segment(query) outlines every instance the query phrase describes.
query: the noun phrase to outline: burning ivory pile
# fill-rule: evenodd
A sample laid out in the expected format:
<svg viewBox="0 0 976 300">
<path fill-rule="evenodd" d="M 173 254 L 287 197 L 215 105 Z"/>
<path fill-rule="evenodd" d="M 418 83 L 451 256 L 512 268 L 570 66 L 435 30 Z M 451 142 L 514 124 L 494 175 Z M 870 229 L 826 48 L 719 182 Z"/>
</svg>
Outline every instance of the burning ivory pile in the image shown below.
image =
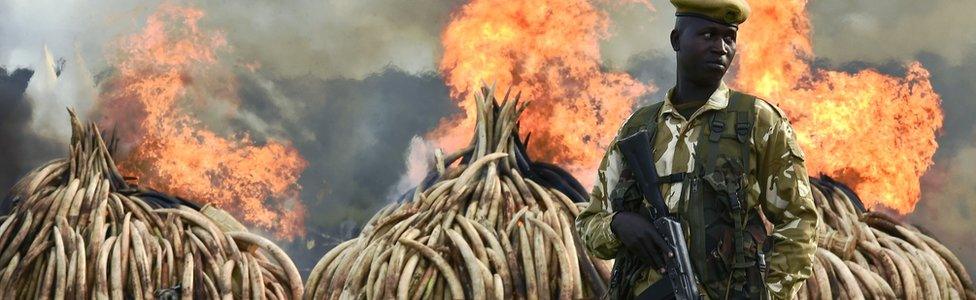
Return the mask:
<svg viewBox="0 0 976 300">
<path fill-rule="evenodd" d="M 955 255 L 937 241 L 910 225 L 901 222 L 884 213 L 878 212 L 866 212 L 857 196 L 845 187 L 826 178 L 822 180 L 812 179 L 814 198 L 823 221 L 818 231 L 819 242 L 812 276 L 806 282 L 806 286 L 799 291 L 798 299 L 976 299 L 976 292 L 969 275 Z"/>
<path fill-rule="evenodd" d="M 470 147 L 457 153 L 445 156 L 435 152 L 436 172 L 406 197 L 411 198 L 386 206 L 370 220 L 359 237 L 344 242 L 326 254 L 313 269 L 306 284 L 308 296 L 314 299 L 421 299 L 505 299 L 596 298 L 603 295 L 610 265 L 593 259 L 584 252 L 572 223 L 580 210 L 576 203 L 584 200 L 585 190 L 570 176 L 555 166 L 532 162 L 525 157 L 525 148 L 518 135 L 517 120 L 525 106 L 518 104 L 518 95 L 510 102 L 507 93 L 501 103 L 496 103 L 492 89 L 483 89 L 476 97 L 478 118 L 476 134 Z"/>
<path fill-rule="evenodd" d="M 300 299 L 303 294 L 303 286 L 298 271 L 288 256 L 271 242 L 247 231 L 223 211 L 210 207 L 198 211 L 193 204 L 127 184 L 119 173 L 95 125 L 84 128 L 72 113 L 72 133 L 70 157 L 50 162 L 27 175 L 14 188 L 10 199 L 16 202 L 10 214 L 2 217 L 0 228 L 0 299 L 92 298 L 103 299 L 143 298 L 224 299 L 260 298 L 275 299 Z"/>
</svg>

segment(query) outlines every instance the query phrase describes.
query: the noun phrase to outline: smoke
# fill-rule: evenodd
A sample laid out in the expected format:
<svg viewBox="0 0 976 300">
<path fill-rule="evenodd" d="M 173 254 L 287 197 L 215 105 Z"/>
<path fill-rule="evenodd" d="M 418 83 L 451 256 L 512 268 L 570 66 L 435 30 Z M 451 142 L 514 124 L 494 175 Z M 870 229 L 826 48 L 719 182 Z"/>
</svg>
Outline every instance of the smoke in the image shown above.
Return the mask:
<svg viewBox="0 0 976 300">
<path fill-rule="evenodd" d="M 285 76 L 302 76 L 309 75 L 326 78 L 344 77 L 360 79 L 391 64 L 410 73 L 432 70 L 440 51 L 439 34 L 452 11 L 464 1 L 458 0 L 423 0 L 404 2 L 373 0 L 330 0 L 322 1 L 300 0 L 296 1 L 250 1 L 245 5 L 229 5 L 224 2 L 187 3 L 203 9 L 207 15 L 204 19 L 205 25 L 223 30 L 241 63 L 256 63 L 273 72 Z M 7 0 L 0 6 L 0 60 L 0 64 L 40 66 L 43 61 L 42 47 L 47 44 L 55 54 L 72 53 L 76 47 L 97 71 L 106 64 L 104 46 L 108 45 L 117 37 L 141 26 L 160 3 L 182 1 L 155 1 L 113 0 L 92 2 L 82 1 L 68 2 L 52 0 Z"/>
<path fill-rule="evenodd" d="M 601 52 L 603 64 L 611 68 L 633 70 L 635 63 L 640 63 L 639 58 L 646 58 L 650 55 L 661 55 L 673 57 L 673 51 L 670 45 L 669 36 L 674 24 L 673 11 L 672 6 L 668 0 L 649 0 L 650 7 L 635 3 L 622 3 L 611 1 L 597 1 L 599 5 L 608 15 L 611 21 L 609 29 L 609 37 L 601 42 Z M 666 85 L 657 85 L 662 88 L 656 92 L 667 91 Z M 660 74 L 667 74 L 667 69 L 662 69 Z M 664 82 L 673 82 L 673 75 L 670 79 Z M 642 72 L 653 72 L 656 70 L 646 70 Z M 673 64 L 672 58 L 669 64 Z"/>
<path fill-rule="evenodd" d="M 944 58 L 949 64 L 958 64 L 964 62 L 976 38 L 976 31 L 972 30 L 976 23 L 976 19 L 971 17 L 971 12 L 976 10 L 976 1 L 942 0 L 925 1 L 905 0 L 863 0 L 861 1 L 810 1 L 808 8 L 814 24 L 814 50 L 818 56 L 827 57 L 842 61 L 852 61 L 857 60 L 875 63 L 884 63 L 890 60 L 902 61 L 914 59 L 919 53 L 928 52 Z"/>
<path fill-rule="evenodd" d="M 433 143 L 415 135 L 411 140 L 406 154 L 404 158 L 405 162 L 405 172 L 391 191 L 390 199 L 397 199 L 412 188 L 417 187 L 430 171 L 432 167 L 432 158 L 436 147 Z"/>
<path fill-rule="evenodd" d="M 79 21 L 80 12 L 72 10 L 59 2 L 51 1 L 27 1 L 13 0 L 0 4 L 0 42 L 0 65 L 15 67 L 27 67 L 36 71 L 26 91 L 32 104 L 30 129 L 36 134 L 55 139 L 67 139 L 70 135 L 70 129 L 65 119 L 65 107 L 71 107 L 81 114 L 87 114 L 95 94 L 93 78 L 87 66 L 77 40 L 68 36 L 86 37 L 95 33 L 64 25 Z"/>
<path fill-rule="evenodd" d="M 359 79 L 391 65 L 410 73 L 434 70 L 434 63 L 441 52 L 439 35 L 451 12 L 464 1 L 457 0 L 425 0 L 402 2 L 375 0 L 355 1 L 349 0 L 303 1 L 270 1 L 228 6 L 220 2 L 202 3 L 202 8 L 209 14 L 204 22 L 225 30 L 230 45 L 234 46 L 240 57 L 257 62 L 270 71 L 283 76 L 300 76 L 311 75 L 324 78 L 342 77 Z"/>
<path fill-rule="evenodd" d="M 660 88 L 651 93 L 646 94 L 640 98 L 637 104 L 639 106 L 649 105 L 663 100 L 674 81 L 676 76 L 676 65 L 674 56 L 674 52 L 669 49 L 665 52 L 656 50 L 650 50 L 631 56 L 628 61 L 627 66 L 627 73 L 643 83 L 648 84 L 659 84 L 665 88 Z"/>
<path fill-rule="evenodd" d="M 29 99 L 24 95 L 34 71 L 27 69 L 17 69 L 9 73 L 6 68 L 0 66 L 0 123 L 0 166 L 0 197 L 6 197 L 11 187 L 25 174 L 48 160 L 53 159 L 66 152 L 66 148 L 60 143 L 36 134 L 30 127 L 32 111 L 34 107 Z M 0 205 L 0 213 L 5 213 L 9 207 L 7 201 L 3 201 Z"/>
<path fill-rule="evenodd" d="M 415 154 L 405 157 L 407 153 L 429 153 L 429 145 L 413 140 L 434 128 L 441 118 L 457 113 L 457 108 L 452 105 L 443 79 L 434 73 L 412 74 L 392 66 L 361 79 L 301 77 L 288 77 L 259 72 L 255 73 L 243 72 L 239 74 L 240 117 L 230 123 L 246 128 L 264 128 L 254 136 L 257 141 L 272 136 L 289 140 L 309 163 L 299 182 L 302 186 L 301 198 L 307 209 L 307 243 L 289 246 L 289 252 L 300 267 L 310 267 L 328 249 L 358 232 L 358 228 L 383 205 L 390 202 L 391 192 L 410 181 L 400 178 L 427 169 L 420 165 L 409 172 L 404 160 L 418 160 Z"/>
<path fill-rule="evenodd" d="M 958 151 L 953 157 L 942 159 L 923 179 L 923 199 L 918 204 L 914 213 L 908 216 L 908 220 L 921 228 L 930 232 L 949 249 L 953 251 L 967 268 L 971 276 L 976 276 L 976 253 L 970 249 L 976 240 L 976 233 L 972 229 L 973 218 L 976 218 L 976 170 L 976 139 L 975 135 L 970 138 L 973 143 Z"/>
<path fill-rule="evenodd" d="M 206 15 L 203 19 L 206 27 L 223 31 L 230 46 L 229 63 L 260 69 L 276 76 L 292 77 L 309 76 L 326 79 L 339 78 L 361 79 L 390 66 L 412 73 L 434 70 L 436 57 L 440 55 L 439 33 L 449 19 L 449 13 L 463 1 L 457 0 L 426 0 L 394 3 L 378 0 L 353 1 L 343 0 L 303 1 L 256 1 L 243 5 L 228 5 L 223 2 L 189 3 L 203 9 Z M 118 38 L 143 26 L 147 16 L 154 12 L 161 3 L 178 3 L 183 1 L 150 1 L 122 0 L 69 2 L 49 0 L 8 0 L 0 4 L 0 65 L 28 67 L 38 71 L 28 91 L 34 104 L 32 128 L 36 132 L 57 139 L 69 137 L 70 131 L 64 120 L 64 107 L 74 107 L 83 117 L 87 116 L 96 94 L 94 84 L 105 74 L 111 70 L 110 66 Z M 51 82 L 60 57 L 66 59 L 66 73 L 55 82 Z M 259 125 L 259 120 L 252 120 L 251 125 Z"/>
<path fill-rule="evenodd" d="M 976 166 L 976 125 L 971 117 L 976 113 L 976 101 L 972 97 L 976 92 L 976 78 L 971 74 L 976 74 L 976 49 L 971 48 L 959 64 L 953 63 L 951 59 L 932 53 L 923 53 L 918 57 L 932 72 L 932 82 L 935 89 L 943 98 L 943 106 L 945 114 L 945 122 L 939 148 L 935 158 L 935 166 L 923 179 L 923 196 L 914 213 L 909 216 L 909 220 L 930 231 L 962 260 L 972 276 L 976 276 L 976 251 L 971 251 L 971 247 L 976 241 L 976 232 L 971 231 L 971 225 L 976 214 L 976 174 L 972 166 Z"/>
</svg>

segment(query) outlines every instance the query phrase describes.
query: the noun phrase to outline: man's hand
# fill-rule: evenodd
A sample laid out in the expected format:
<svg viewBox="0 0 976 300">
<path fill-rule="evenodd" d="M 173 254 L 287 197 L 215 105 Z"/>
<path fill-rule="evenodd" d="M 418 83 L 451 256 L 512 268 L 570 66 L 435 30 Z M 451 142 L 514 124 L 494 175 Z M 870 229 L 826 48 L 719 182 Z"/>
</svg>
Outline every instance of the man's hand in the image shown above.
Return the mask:
<svg viewBox="0 0 976 300">
<path fill-rule="evenodd" d="M 665 241 L 657 231 L 652 223 L 640 214 L 632 212 L 621 211 L 615 214 L 610 225 L 611 229 L 624 246 L 635 255 L 652 266 L 661 273 L 665 272 L 665 258 L 674 256 L 669 252 L 665 253 L 667 246 Z"/>
</svg>

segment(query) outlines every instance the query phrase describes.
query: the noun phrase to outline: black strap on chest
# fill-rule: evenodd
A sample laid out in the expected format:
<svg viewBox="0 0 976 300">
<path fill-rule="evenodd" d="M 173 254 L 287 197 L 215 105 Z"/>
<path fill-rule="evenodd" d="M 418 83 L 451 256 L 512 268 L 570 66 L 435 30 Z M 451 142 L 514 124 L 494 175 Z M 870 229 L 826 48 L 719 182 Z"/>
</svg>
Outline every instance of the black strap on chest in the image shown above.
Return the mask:
<svg viewBox="0 0 976 300">
<path fill-rule="evenodd" d="M 700 165 L 704 167 L 703 174 L 713 173 L 717 165 L 717 157 L 720 151 L 718 145 L 722 138 L 735 138 L 741 146 L 740 157 L 744 169 L 748 170 L 750 161 L 750 137 L 755 117 L 755 97 L 747 94 L 732 92 L 727 109 L 711 111 L 709 119 L 708 132 L 700 135 L 698 148 L 705 151 L 698 151 L 699 154 L 707 151 L 705 159 Z M 729 115 L 734 116 L 734 130 L 726 132 Z"/>
<path fill-rule="evenodd" d="M 700 158 L 704 158 L 698 171 L 700 176 L 713 176 L 718 166 L 717 156 L 723 151 L 720 146 L 720 141 L 724 138 L 735 139 L 739 147 L 738 151 L 741 174 L 741 180 L 726 181 L 729 205 L 733 224 L 733 276 L 740 277 L 739 280 L 732 280 L 732 289 L 741 292 L 747 289 L 745 280 L 742 280 L 747 268 L 755 267 L 755 261 L 747 260 L 745 241 L 748 234 L 746 227 L 747 218 L 746 197 L 748 187 L 744 186 L 750 168 L 751 146 L 750 136 L 752 132 L 755 115 L 755 97 L 733 91 L 726 109 L 710 112 L 708 128 L 708 132 L 701 133 L 696 151 Z M 728 121 L 735 125 L 733 130 L 728 130 Z M 733 153 L 722 153 L 728 155 Z"/>
<path fill-rule="evenodd" d="M 684 181 L 684 180 L 687 176 L 687 173 L 683 172 L 679 173 L 674 173 L 669 175 L 663 176 L 658 177 L 658 182 L 663 183 L 667 183 L 671 184 Z"/>
</svg>

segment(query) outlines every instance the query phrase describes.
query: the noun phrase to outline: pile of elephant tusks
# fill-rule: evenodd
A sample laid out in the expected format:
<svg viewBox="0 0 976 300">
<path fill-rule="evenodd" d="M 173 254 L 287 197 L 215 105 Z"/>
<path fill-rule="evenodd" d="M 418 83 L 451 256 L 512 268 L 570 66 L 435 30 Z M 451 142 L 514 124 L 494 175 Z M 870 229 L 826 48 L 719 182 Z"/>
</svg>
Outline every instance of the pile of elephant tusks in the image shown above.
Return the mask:
<svg viewBox="0 0 976 300">
<path fill-rule="evenodd" d="M 298 271 L 288 256 L 269 240 L 249 232 L 226 213 L 212 206 L 198 207 L 184 200 L 134 186 L 124 182 L 95 124 L 83 127 L 71 111 L 72 134 L 69 157 L 52 161 L 29 173 L 16 184 L 7 200 L 15 203 L 10 212 L 0 219 L 0 299 L 107 299 L 173 297 L 188 299 L 241 299 L 254 297 L 268 299 L 301 299 L 304 289 Z"/>
<path fill-rule="evenodd" d="M 435 171 L 418 187 L 398 201 L 385 207 L 368 222 L 360 236 L 340 244 L 325 255 L 313 269 L 306 284 L 308 298 L 352 299 L 505 299 L 596 298 L 604 295 L 612 262 L 597 259 L 585 253 L 572 222 L 586 204 L 585 191 L 569 174 L 555 166 L 533 162 L 527 158 L 525 146 L 518 134 L 518 116 L 525 107 L 506 95 L 502 103 L 496 103 L 493 89 L 489 88 L 476 95 L 478 121 L 472 144 L 459 152 L 445 156 L 439 151 L 434 154 Z M 954 254 L 933 238 L 883 212 L 867 211 L 853 192 L 844 185 L 825 177 L 811 179 L 813 195 L 823 221 L 817 229 L 818 243 L 811 276 L 796 294 L 799 299 L 976 299 L 970 276 Z"/>
<path fill-rule="evenodd" d="M 580 299 L 598 298 L 605 293 L 611 263 L 590 257 L 584 250 L 573 224 L 587 192 L 566 172 L 552 165 L 533 162 L 526 157 L 526 144 L 519 138 L 517 120 L 526 105 L 519 105 L 519 95 L 510 100 L 507 92 L 501 102 L 496 101 L 492 87 L 475 94 L 478 119 L 472 145 L 456 153 L 444 156 L 439 150 L 434 153 L 432 175 L 402 199 L 383 208 L 366 225 L 361 235 L 339 245 L 325 255 L 313 269 L 306 284 L 308 298 L 315 299 Z"/>
<path fill-rule="evenodd" d="M 518 118 L 527 106 L 507 93 L 499 103 L 492 87 L 475 94 L 478 120 L 471 146 L 449 155 L 435 150 L 431 174 L 417 187 L 375 214 L 359 236 L 335 246 L 316 264 L 304 285 L 292 260 L 271 241 L 249 232 L 224 211 L 209 205 L 201 207 L 183 199 L 132 185 L 121 175 L 96 125 L 83 126 L 71 111 L 72 136 L 68 158 L 54 160 L 30 172 L 15 185 L 6 200 L 14 205 L 0 222 L 0 299 L 121 299 L 125 298 L 242 299 L 585 299 L 602 297 L 606 293 L 612 263 L 588 255 L 572 223 L 586 204 L 586 191 L 573 177 L 557 166 L 533 161 L 526 156 L 529 137 L 519 138 Z M 818 244 L 811 275 L 796 295 L 798 299 L 976 299 L 976 288 L 961 262 L 950 250 L 923 231 L 884 212 L 868 210 L 848 187 L 825 177 L 811 179 L 813 198 L 822 221 L 817 229 Z"/>
<path fill-rule="evenodd" d="M 813 273 L 797 295 L 799 299 L 976 299 L 976 290 L 969 275 L 957 257 L 941 243 L 911 225 L 902 222 L 888 214 L 876 211 L 866 211 L 858 198 L 851 190 L 827 177 L 811 179 L 813 196 L 823 221 L 818 229 L 818 247 L 813 267 Z"/>
</svg>

